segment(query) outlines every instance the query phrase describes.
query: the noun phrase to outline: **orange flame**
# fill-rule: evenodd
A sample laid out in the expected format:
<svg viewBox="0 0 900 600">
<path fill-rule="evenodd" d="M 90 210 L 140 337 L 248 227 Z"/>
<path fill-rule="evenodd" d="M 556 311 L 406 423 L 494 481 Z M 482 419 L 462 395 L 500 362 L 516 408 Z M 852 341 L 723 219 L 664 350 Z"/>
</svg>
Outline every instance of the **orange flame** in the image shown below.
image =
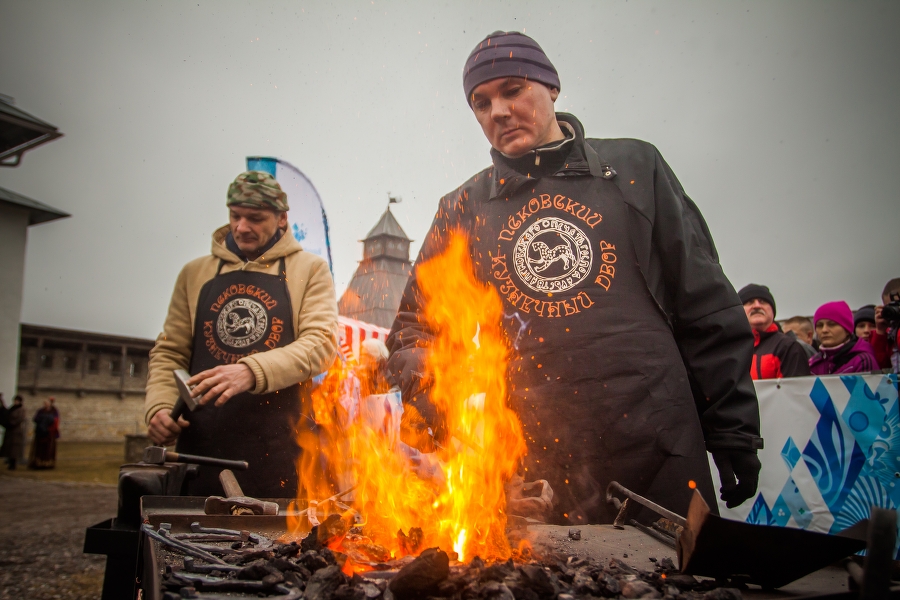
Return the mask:
<svg viewBox="0 0 900 600">
<path fill-rule="evenodd" d="M 295 508 L 353 487 L 353 495 L 321 505 L 313 519 L 321 520 L 320 511 L 353 515 L 364 534 L 343 540 L 343 549 L 360 570 L 383 560 L 374 556 L 386 554 L 396 559 L 434 545 L 455 552 L 459 561 L 469 561 L 476 555 L 489 560 L 506 559 L 512 554 L 506 537 L 505 484 L 514 473 L 526 449 L 520 421 L 507 405 L 506 372 L 509 349 L 501 327 L 502 305 L 496 291 L 476 280 L 465 236 L 454 231 L 445 252 L 416 268 L 424 305 L 424 320 L 435 336 L 426 361 L 426 378 L 432 383 L 430 397 L 449 439 L 433 452 L 425 455 L 401 442 L 399 410 L 403 410 L 404 439 L 409 440 L 407 425 L 422 420 L 414 408 L 400 408 L 395 394 L 360 395 L 360 389 L 369 390 L 370 369 L 337 362 L 311 397 L 315 432 L 301 428 L 297 439 L 303 451 L 298 467 L 300 482 Z M 307 518 L 293 518 L 289 524 L 295 534 L 308 529 Z"/>
</svg>

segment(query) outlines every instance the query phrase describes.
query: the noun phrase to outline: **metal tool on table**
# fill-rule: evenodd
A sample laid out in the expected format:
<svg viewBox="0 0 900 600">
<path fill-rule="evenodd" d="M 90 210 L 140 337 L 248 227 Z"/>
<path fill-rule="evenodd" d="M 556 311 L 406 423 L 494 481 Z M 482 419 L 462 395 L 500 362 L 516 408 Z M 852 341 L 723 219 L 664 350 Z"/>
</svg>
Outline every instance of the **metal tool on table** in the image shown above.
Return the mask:
<svg viewBox="0 0 900 600">
<path fill-rule="evenodd" d="M 191 377 L 189 373 L 183 369 L 174 369 L 173 373 L 179 392 L 179 398 L 170 412 L 170 418 L 174 421 L 188 412 L 192 412 L 200 406 L 192 395 L 192 387 L 187 383 Z"/>
<path fill-rule="evenodd" d="M 647 527 L 630 518 L 643 506 L 681 527 L 674 537 L 680 569 L 683 573 L 720 578 L 731 578 L 767 588 L 778 588 L 866 548 L 865 532 L 869 522 L 863 521 L 837 535 L 831 535 L 784 527 L 761 525 L 729 520 L 713 514 L 699 492 L 695 490 L 686 519 L 625 488 L 616 482 L 611 482 L 607 489 L 607 501 L 620 511 L 613 524 L 620 526 L 626 521 L 652 536 L 665 535 L 661 531 Z M 614 492 L 625 496 L 627 501 L 621 502 L 613 496 Z"/>
<path fill-rule="evenodd" d="M 278 504 L 274 502 L 269 502 L 245 496 L 232 471 L 226 468 L 220 473 L 219 478 L 227 497 L 211 496 L 206 499 L 204 511 L 207 515 L 278 515 Z"/>
<path fill-rule="evenodd" d="M 167 462 L 176 462 L 221 467 L 242 470 L 247 470 L 249 466 L 248 462 L 224 459 L 219 458 L 188 454 L 171 451 L 161 446 L 151 446 L 144 449 L 143 462 L 149 464 L 163 464 Z"/>
</svg>

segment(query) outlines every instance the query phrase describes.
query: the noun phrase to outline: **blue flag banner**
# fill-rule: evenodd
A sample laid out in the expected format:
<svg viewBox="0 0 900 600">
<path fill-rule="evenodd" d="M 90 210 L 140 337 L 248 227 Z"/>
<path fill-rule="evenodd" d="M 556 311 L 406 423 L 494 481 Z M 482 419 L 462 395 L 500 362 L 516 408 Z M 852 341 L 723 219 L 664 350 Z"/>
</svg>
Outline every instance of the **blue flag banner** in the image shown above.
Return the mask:
<svg viewBox="0 0 900 600">
<path fill-rule="evenodd" d="M 326 259 L 333 274 L 328 223 L 326 214 L 319 195 L 312 183 L 300 170 L 285 161 L 274 157 L 247 157 L 247 169 L 266 172 L 274 176 L 287 195 L 289 210 L 288 214 L 289 230 L 305 250 Z"/>
<path fill-rule="evenodd" d="M 900 412 L 897 375 L 812 376 L 755 382 L 760 408 L 761 432 L 766 447 L 758 453 L 762 466 L 757 496 L 732 510 L 720 502 L 719 507 L 722 517 L 759 524 L 800 528 L 823 533 L 835 534 L 868 517 L 871 506 L 897 510 L 900 505 Z M 719 486 L 718 472 L 710 459 L 716 490 Z"/>
</svg>

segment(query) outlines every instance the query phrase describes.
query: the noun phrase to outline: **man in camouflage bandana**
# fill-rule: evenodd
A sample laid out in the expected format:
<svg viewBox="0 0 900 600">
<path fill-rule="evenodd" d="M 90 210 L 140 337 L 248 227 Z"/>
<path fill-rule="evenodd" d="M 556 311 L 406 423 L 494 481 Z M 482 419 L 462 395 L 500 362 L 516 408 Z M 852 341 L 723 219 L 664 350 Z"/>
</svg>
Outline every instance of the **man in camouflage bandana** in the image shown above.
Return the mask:
<svg viewBox="0 0 900 600">
<path fill-rule="evenodd" d="M 296 491 L 295 463 L 299 453 L 293 431 L 312 378 L 327 369 L 334 357 L 338 310 L 330 271 L 324 259 L 305 251 L 287 231 L 288 197 L 271 174 L 258 171 L 242 172 L 229 186 L 226 197 L 230 223 L 214 232 L 212 254 L 189 262 L 179 275 L 162 334 L 151 352 L 145 406 L 149 437 L 156 443 L 167 445 L 177 442 L 178 451 L 248 461 L 252 469 L 237 475 L 246 494 L 259 497 L 293 497 Z M 169 414 L 179 394 L 171 371 L 181 368 L 193 375 L 189 382 L 201 408 L 175 421 Z M 222 493 L 214 470 L 208 470 L 190 484 L 190 495 L 210 495 Z"/>
<path fill-rule="evenodd" d="M 227 197 L 227 206 L 242 206 L 250 208 L 269 209 L 279 212 L 286 213 L 289 209 L 286 195 L 274 177 L 268 173 L 257 171 L 248 171 L 239 175 L 229 186 Z"/>
</svg>

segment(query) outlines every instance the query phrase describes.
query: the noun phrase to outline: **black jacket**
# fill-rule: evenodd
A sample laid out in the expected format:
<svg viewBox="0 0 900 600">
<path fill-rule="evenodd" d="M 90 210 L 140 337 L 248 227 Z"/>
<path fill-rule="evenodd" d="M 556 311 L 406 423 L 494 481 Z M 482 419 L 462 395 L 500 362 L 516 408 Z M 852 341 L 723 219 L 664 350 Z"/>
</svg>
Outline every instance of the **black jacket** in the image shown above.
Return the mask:
<svg viewBox="0 0 900 600">
<path fill-rule="evenodd" d="M 441 251 L 451 229 L 458 228 L 471 233 L 476 269 L 485 269 L 488 258 L 477 245 L 488 227 L 493 235 L 500 227 L 518 228 L 528 214 L 526 199 L 532 191 L 553 178 L 563 177 L 570 188 L 595 186 L 601 180 L 618 187 L 616 212 L 632 247 L 644 293 L 651 298 L 644 310 L 655 311 L 663 325 L 660 337 L 670 336 L 677 348 L 669 357 L 679 369 L 652 394 L 657 409 L 646 407 L 633 419 L 665 429 L 659 417 L 666 402 L 666 388 L 674 395 L 693 395 L 695 423 L 698 416 L 707 449 L 760 449 L 758 405 L 749 371 L 754 342 L 742 305 L 718 263 L 718 257 L 705 222 L 693 202 L 687 197 L 671 170 L 653 146 L 637 140 L 584 140 L 582 126 L 572 115 L 558 114 L 558 119 L 570 133 L 570 139 L 511 161 L 493 151 L 494 165 L 482 171 L 443 198 L 416 263 L 420 264 Z M 388 366 L 406 401 L 415 403 L 426 418 L 430 418 L 421 383 L 424 353 L 432 335 L 419 319 L 420 300 L 415 271 L 407 286 L 387 345 L 391 353 Z M 583 225 L 598 221 L 586 202 L 582 205 L 569 199 L 570 219 Z M 686 450 L 676 442 L 661 450 L 666 454 L 697 454 L 696 449 Z M 508 201 L 509 225 L 498 222 L 496 207 Z M 603 366 L 596 362 L 593 388 L 603 387 Z M 655 368 L 650 357 L 644 365 L 635 365 L 636 370 L 644 369 L 645 380 Z M 609 436 L 631 435 L 620 430 L 601 432 Z M 562 345 L 562 336 L 549 342 Z M 478 275 L 486 281 L 491 279 L 481 271 Z"/>
<path fill-rule="evenodd" d="M 754 354 L 751 365 L 751 376 L 754 380 L 759 379 L 771 379 L 806 376 L 810 375 L 809 358 L 802 345 L 794 338 L 781 332 L 774 323 L 768 330 L 760 333 L 754 332 L 755 343 Z"/>
</svg>

